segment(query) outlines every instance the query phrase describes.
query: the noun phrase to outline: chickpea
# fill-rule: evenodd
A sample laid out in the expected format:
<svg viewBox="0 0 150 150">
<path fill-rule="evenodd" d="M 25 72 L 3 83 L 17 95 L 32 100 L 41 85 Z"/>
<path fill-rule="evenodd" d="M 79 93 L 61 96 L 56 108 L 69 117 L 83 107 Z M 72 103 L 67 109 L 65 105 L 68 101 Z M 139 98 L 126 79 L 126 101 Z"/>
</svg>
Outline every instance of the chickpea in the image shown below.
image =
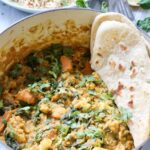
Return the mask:
<svg viewBox="0 0 150 150">
<path fill-rule="evenodd" d="M 117 121 L 113 121 L 110 125 L 110 127 L 111 131 L 115 133 L 119 131 L 119 122 Z"/>
<path fill-rule="evenodd" d="M 18 142 L 19 143 L 26 143 L 27 139 L 26 140 L 26 136 L 23 132 L 22 130 L 22 133 L 17 134 L 15 138 Z"/>
<path fill-rule="evenodd" d="M 86 87 L 91 90 L 94 90 L 95 88 L 95 84 L 91 82 L 92 83 L 86 83 Z"/>
<path fill-rule="evenodd" d="M 57 94 L 53 96 L 51 100 L 52 102 L 56 102 L 60 97 L 62 95 L 59 94 Z"/>
<path fill-rule="evenodd" d="M 116 146 L 115 150 L 125 150 L 125 147 L 120 143 Z"/>
<path fill-rule="evenodd" d="M 87 101 L 83 100 L 82 101 L 78 100 L 76 104 L 75 103 L 74 108 L 79 109 L 83 109 L 83 111 L 84 111 L 88 110 L 91 106 Z"/>
<path fill-rule="evenodd" d="M 40 142 L 39 149 L 40 150 L 49 150 L 51 148 L 52 142 L 50 139 L 46 138 L 45 138 Z"/>
<path fill-rule="evenodd" d="M 40 105 L 40 110 L 42 113 L 49 114 L 51 113 L 51 110 L 47 104 L 43 103 Z"/>
<path fill-rule="evenodd" d="M 93 76 L 96 80 L 100 80 L 100 77 L 98 73 L 94 72 L 92 74 Z"/>
<path fill-rule="evenodd" d="M 71 147 L 71 150 L 78 150 L 74 147 Z"/>
<path fill-rule="evenodd" d="M 56 119 L 61 119 L 64 115 L 66 113 L 66 109 L 64 107 L 58 106 L 58 107 L 53 109 L 52 112 L 52 117 Z"/>
</svg>

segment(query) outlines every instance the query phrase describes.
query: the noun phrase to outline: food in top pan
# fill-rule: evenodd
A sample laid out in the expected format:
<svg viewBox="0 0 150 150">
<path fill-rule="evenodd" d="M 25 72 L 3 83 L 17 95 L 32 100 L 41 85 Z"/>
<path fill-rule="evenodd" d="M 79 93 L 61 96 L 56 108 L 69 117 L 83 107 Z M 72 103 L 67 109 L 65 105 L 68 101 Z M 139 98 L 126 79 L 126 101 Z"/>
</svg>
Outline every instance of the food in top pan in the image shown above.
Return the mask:
<svg viewBox="0 0 150 150">
<path fill-rule="evenodd" d="M 76 0 L 11 0 L 25 6 L 32 8 L 57 8 L 71 5 L 75 5 Z"/>
<path fill-rule="evenodd" d="M 150 76 L 150 67 L 149 48 L 149 43 L 141 36 L 139 32 L 131 22 L 125 17 L 120 14 L 114 13 L 108 13 L 106 14 L 102 14 L 96 17 L 92 27 L 91 44 L 91 64 L 93 69 L 98 72 L 110 91 L 113 91 L 116 105 L 120 108 L 125 108 L 132 113 L 132 117 L 128 123 L 129 128 L 134 140 L 134 145 L 138 146 L 144 142 L 149 136 L 150 130 L 150 86 L 149 82 Z"/>
<path fill-rule="evenodd" d="M 19 63 L 14 65 L 3 78 L 1 81 L 1 92 L 0 111 L 1 115 L 0 124 L 0 128 L 1 134 L 0 139 L 3 141 L 15 150 L 21 149 L 24 150 L 70 150 L 132 150 L 134 146 L 132 137 L 127 126 L 127 123 L 132 116 L 131 112 L 124 108 L 118 109 L 115 104 L 113 96 L 108 90 L 106 86 L 97 73 L 92 71 L 89 63 L 90 57 L 90 53 L 89 49 L 80 47 L 69 47 L 58 44 L 54 44 L 48 48 L 39 52 L 32 53 Z"/>
</svg>

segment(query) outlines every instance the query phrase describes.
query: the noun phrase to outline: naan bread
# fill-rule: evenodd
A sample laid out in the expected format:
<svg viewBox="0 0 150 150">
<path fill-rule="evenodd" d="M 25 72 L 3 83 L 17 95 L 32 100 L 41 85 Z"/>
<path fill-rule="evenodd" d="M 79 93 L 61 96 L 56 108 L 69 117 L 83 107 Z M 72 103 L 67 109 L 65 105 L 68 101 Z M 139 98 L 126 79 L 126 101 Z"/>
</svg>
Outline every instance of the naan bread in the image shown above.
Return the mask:
<svg viewBox="0 0 150 150">
<path fill-rule="evenodd" d="M 91 51 L 91 65 L 93 69 L 99 73 L 102 79 L 106 84 L 109 90 L 115 92 L 115 102 L 119 109 L 122 107 L 127 109 L 132 112 L 132 118 L 128 122 L 129 128 L 134 140 L 135 147 L 139 146 L 142 143 L 148 138 L 150 131 L 150 84 L 147 82 L 150 78 L 150 58 L 149 58 L 144 38 L 142 38 L 140 34 L 136 30 L 134 26 L 130 24 L 130 20 L 128 23 L 124 22 L 116 21 L 108 19 L 109 20 L 105 19 L 100 21 L 101 22 L 97 27 L 96 32 L 91 34 L 93 35 L 95 34 L 94 44 L 90 46 L 94 48 Z"/>
</svg>

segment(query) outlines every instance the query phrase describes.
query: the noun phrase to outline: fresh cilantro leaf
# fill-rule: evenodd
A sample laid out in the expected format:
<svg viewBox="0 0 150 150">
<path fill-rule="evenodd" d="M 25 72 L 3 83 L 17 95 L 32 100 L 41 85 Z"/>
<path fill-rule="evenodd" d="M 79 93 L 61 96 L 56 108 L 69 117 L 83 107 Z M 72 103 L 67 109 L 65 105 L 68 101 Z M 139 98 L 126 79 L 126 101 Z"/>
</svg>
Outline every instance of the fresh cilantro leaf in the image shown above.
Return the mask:
<svg viewBox="0 0 150 150">
<path fill-rule="evenodd" d="M 76 0 L 76 4 L 78 7 L 87 8 L 89 7 L 87 1 L 85 0 Z"/>
</svg>

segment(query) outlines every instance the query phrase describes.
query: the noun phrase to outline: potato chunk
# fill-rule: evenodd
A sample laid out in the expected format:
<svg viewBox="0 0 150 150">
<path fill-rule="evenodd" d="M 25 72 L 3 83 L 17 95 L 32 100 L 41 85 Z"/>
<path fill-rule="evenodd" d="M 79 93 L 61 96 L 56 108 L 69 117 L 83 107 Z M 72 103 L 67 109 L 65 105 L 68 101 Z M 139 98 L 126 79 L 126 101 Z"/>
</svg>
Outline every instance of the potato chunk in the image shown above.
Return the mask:
<svg viewBox="0 0 150 150">
<path fill-rule="evenodd" d="M 32 105 L 36 103 L 34 102 L 36 102 L 34 97 L 28 89 L 24 89 L 24 90 L 19 91 L 16 96 L 16 98 L 17 100 L 25 102 L 29 104 L 33 104 Z"/>
</svg>

